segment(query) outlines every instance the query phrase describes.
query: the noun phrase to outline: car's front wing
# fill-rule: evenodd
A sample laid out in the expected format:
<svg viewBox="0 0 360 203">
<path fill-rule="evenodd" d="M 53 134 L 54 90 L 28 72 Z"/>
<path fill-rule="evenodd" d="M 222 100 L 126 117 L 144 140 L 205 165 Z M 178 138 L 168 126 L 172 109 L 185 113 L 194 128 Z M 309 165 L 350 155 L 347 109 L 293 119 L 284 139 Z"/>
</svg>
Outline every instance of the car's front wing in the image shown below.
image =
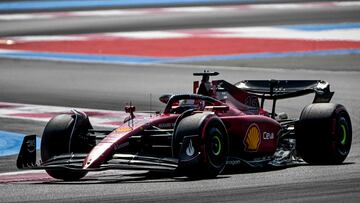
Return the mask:
<svg viewBox="0 0 360 203">
<path fill-rule="evenodd" d="M 179 161 L 175 158 L 164 158 L 144 156 L 129 154 L 115 154 L 107 161 L 98 167 L 96 168 L 88 168 L 84 169 L 83 166 L 84 161 L 88 154 L 76 153 L 72 153 L 56 156 L 46 161 L 38 163 L 36 157 L 36 150 L 32 147 L 36 145 L 36 135 L 27 135 L 24 139 L 17 161 L 17 167 L 20 169 L 50 169 L 59 170 L 63 169 L 74 170 L 97 171 L 113 169 L 152 170 L 174 170 L 178 167 Z"/>
</svg>

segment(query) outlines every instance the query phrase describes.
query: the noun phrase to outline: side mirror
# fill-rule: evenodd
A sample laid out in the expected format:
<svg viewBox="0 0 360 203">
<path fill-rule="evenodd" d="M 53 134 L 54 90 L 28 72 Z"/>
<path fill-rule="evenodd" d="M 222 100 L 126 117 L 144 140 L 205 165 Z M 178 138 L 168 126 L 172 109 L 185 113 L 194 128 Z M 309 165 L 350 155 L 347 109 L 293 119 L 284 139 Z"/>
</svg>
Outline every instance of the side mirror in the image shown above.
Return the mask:
<svg viewBox="0 0 360 203">
<path fill-rule="evenodd" d="M 126 113 L 131 113 L 135 112 L 136 109 L 135 106 L 130 106 L 132 105 L 128 106 L 124 106 L 126 107 L 124 108 Z"/>
</svg>

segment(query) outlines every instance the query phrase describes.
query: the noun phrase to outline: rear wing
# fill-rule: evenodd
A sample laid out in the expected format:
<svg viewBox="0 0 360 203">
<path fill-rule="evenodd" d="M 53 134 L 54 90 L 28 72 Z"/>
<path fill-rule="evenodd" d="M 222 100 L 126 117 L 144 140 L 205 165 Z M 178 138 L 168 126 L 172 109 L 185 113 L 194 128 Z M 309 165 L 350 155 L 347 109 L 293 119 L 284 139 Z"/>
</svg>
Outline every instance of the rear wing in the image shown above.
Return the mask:
<svg viewBox="0 0 360 203">
<path fill-rule="evenodd" d="M 334 93 L 330 91 L 330 84 L 325 81 L 317 80 L 244 80 L 246 81 L 241 81 L 235 84 L 236 87 L 242 90 L 246 91 L 255 95 L 260 98 L 273 100 L 291 98 L 305 95 L 315 93 L 313 103 L 329 103 Z"/>
<path fill-rule="evenodd" d="M 317 80 L 244 80 L 246 81 L 241 81 L 235 84 L 237 88 L 252 94 L 260 98 L 261 98 L 261 108 L 265 107 L 264 106 L 264 102 L 266 99 L 273 100 L 271 116 L 273 119 L 275 116 L 276 101 L 279 99 L 284 99 L 296 97 L 305 95 L 315 93 L 315 96 L 312 103 L 329 103 L 334 93 L 330 91 L 330 84 L 325 81 Z"/>
</svg>

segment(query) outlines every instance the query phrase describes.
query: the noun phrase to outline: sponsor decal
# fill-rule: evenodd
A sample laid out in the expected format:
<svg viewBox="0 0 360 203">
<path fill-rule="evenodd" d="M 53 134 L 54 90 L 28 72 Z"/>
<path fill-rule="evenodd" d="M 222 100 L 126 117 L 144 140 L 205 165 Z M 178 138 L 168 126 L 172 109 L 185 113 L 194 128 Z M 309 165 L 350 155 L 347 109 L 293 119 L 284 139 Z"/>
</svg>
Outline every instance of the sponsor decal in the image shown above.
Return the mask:
<svg viewBox="0 0 360 203">
<path fill-rule="evenodd" d="M 244 103 L 249 106 L 254 107 L 259 107 L 259 105 L 258 98 L 254 96 L 248 96 L 245 100 L 245 101 Z"/>
<path fill-rule="evenodd" d="M 194 147 L 193 146 L 192 142 L 190 139 L 189 144 L 186 150 L 186 155 L 190 157 L 194 155 L 195 151 Z"/>
<path fill-rule="evenodd" d="M 242 164 L 243 163 L 240 159 L 238 160 L 229 160 L 225 163 L 228 165 L 234 166 Z"/>
<path fill-rule="evenodd" d="M 28 140 L 26 141 L 27 149 L 29 153 L 33 153 L 36 149 L 36 140 L 35 139 L 33 140 Z"/>
<path fill-rule="evenodd" d="M 121 128 L 117 128 L 116 131 L 117 132 L 123 133 L 132 131 L 133 129 L 130 127 L 119 127 Z"/>
<path fill-rule="evenodd" d="M 165 128 L 165 129 L 169 128 L 173 128 L 174 127 L 174 123 L 161 123 L 157 126 L 160 128 Z"/>
<path fill-rule="evenodd" d="M 274 138 L 274 133 L 273 132 L 269 133 L 270 132 L 264 132 L 263 135 L 263 139 L 266 140 L 273 140 Z"/>
<path fill-rule="evenodd" d="M 259 128 L 257 124 L 253 123 L 248 128 L 246 134 L 244 138 L 244 142 L 245 148 L 244 150 L 250 152 L 256 152 L 258 149 L 261 141 L 261 137 Z"/>
</svg>

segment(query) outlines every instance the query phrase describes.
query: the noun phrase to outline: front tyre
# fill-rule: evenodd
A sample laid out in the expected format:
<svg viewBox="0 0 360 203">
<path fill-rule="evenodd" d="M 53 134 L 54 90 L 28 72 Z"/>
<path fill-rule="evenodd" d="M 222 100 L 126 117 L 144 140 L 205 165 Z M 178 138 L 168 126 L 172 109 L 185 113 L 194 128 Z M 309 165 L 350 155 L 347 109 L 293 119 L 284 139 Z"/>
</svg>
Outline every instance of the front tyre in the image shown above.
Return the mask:
<svg viewBox="0 0 360 203">
<path fill-rule="evenodd" d="M 86 133 L 86 132 L 91 126 L 87 118 L 83 119 L 78 119 L 78 123 L 75 125 L 79 128 L 74 128 L 76 115 L 63 114 L 56 116 L 49 121 L 46 126 L 43 133 L 41 143 L 41 158 L 43 162 L 48 160 L 56 156 L 63 154 L 68 154 L 72 152 L 85 152 L 89 150 L 85 143 L 81 143 L 80 134 Z M 60 179 L 70 181 L 78 180 L 85 176 L 88 172 L 81 171 L 77 171 L 65 169 L 46 169 L 46 172 L 52 177 L 56 179 Z"/>
<path fill-rule="evenodd" d="M 192 158 L 187 155 L 186 149 L 187 150 L 193 147 L 198 154 L 197 160 L 186 162 L 180 168 L 181 173 L 191 178 L 215 178 L 224 168 L 226 163 L 228 152 L 228 136 L 223 122 L 215 115 L 206 113 L 200 113 L 191 115 L 184 118 L 179 122 L 173 136 L 173 152 L 174 156 L 180 159 L 180 162 L 184 162 L 187 158 Z M 192 142 L 187 141 L 191 136 Z"/>
<path fill-rule="evenodd" d="M 314 164 L 341 164 L 346 158 L 350 151 L 352 139 L 352 127 L 350 117 L 344 106 L 339 104 L 325 103 L 319 103 L 315 104 L 311 104 L 305 107 L 302 112 L 299 120 L 295 127 L 296 135 L 296 147 L 299 154 L 307 163 Z"/>
</svg>

